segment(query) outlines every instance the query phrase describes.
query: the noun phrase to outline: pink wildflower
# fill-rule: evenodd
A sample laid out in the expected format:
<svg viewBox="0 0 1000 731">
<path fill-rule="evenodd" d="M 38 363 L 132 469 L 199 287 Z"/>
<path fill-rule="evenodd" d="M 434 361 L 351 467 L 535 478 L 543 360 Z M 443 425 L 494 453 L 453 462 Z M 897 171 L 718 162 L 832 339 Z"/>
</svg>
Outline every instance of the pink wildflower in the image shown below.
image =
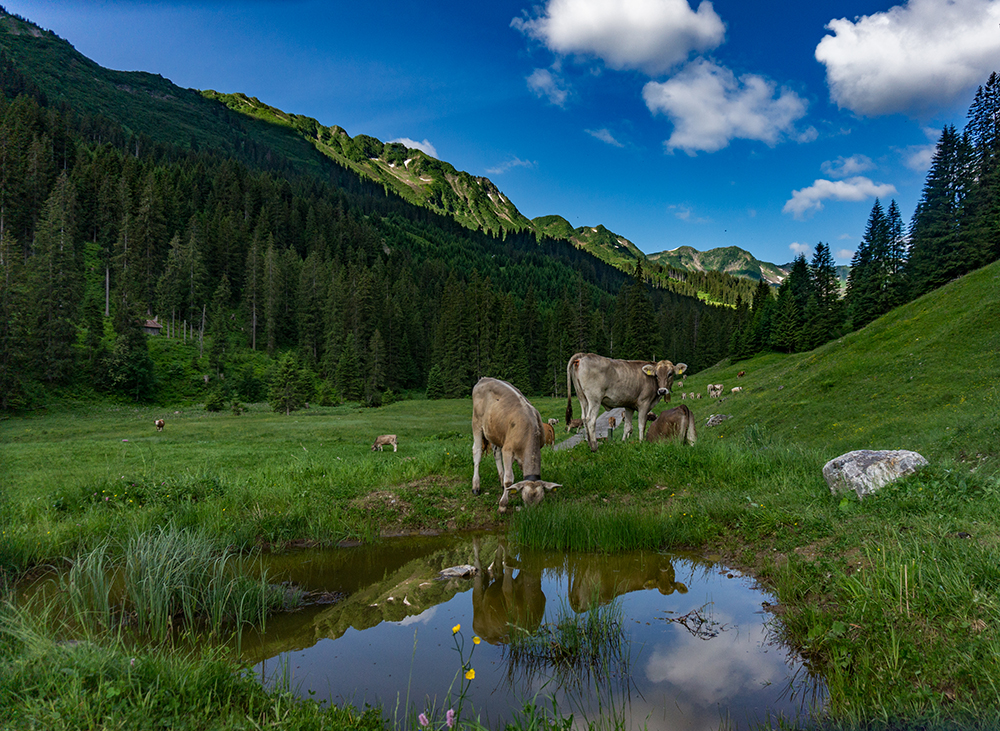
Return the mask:
<svg viewBox="0 0 1000 731">
<path fill-rule="evenodd" d="M 454 709 L 449 709 L 446 714 L 446 724 L 448 728 L 453 728 L 455 721 L 455 713 Z"/>
<path fill-rule="evenodd" d="M 429 725 L 429 720 L 427 716 L 423 713 L 418 715 L 418 720 L 421 726 L 426 727 Z"/>
</svg>

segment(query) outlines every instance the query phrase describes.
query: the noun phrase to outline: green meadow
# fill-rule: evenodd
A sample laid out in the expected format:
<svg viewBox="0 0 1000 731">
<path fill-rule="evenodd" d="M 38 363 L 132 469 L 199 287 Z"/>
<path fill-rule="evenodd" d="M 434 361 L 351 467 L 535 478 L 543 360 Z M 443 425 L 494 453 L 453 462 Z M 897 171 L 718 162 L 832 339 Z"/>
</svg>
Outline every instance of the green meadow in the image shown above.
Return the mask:
<svg viewBox="0 0 1000 731">
<path fill-rule="evenodd" d="M 471 400 L 406 399 L 374 410 L 347 405 L 277 414 L 257 403 L 240 415 L 186 403 L 167 408 L 102 405 L 68 406 L 0 421 L 0 581 L 6 605 L 0 614 L 0 726 L 14 728 L 261 728 L 282 717 L 281 728 L 410 727 L 377 710 L 325 709 L 281 690 L 266 693 L 222 656 L 131 646 L 122 627 L 135 610 L 99 610 L 79 600 L 68 612 L 18 605 L 12 586 L 43 568 L 95 561 L 122 566 L 160 541 L 184 537 L 221 555 L 354 540 L 375 541 L 403 532 L 500 528 L 515 545 L 580 550 L 690 548 L 747 571 L 777 594 L 781 633 L 829 683 L 828 711 L 813 724 L 823 728 L 991 728 L 1000 721 L 1000 266 L 994 263 L 893 312 L 864 329 L 809 353 L 727 362 L 689 377 L 674 391 L 704 395 L 691 402 L 700 437 L 694 447 L 619 441 L 621 429 L 593 455 L 584 444 L 567 451 L 542 450 L 542 478 L 563 484 L 537 508 L 498 515 L 499 482 L 492 464 L 483 464 L 484 495 L 471 495 Z M 910 449 L 929 459 L 929 466 L 865 499 L 830 494 L 820 471 L 828 460 L 854 449 Z M 532 398 L 543 418 L 560 417 L 556 439 L 564 439 L 565 398 Z M 535 710 L 524 717 L 522 728 L 563 728 L 566 721 Z M 399 435 L 399 451 L 371 452 L 372 441 L 383 432 Z M 289 600 L 256 592 L 261 618 Z M 71 628 L 89 641 L 71 650 L 64 642 Z M 707 399 L 709 383 L 724 383 L 724 399 Z M 205 608 L 223 628 L 228 608 Z M 716 428 L 704 426 L 712 413 L 731 416 Z"/>
</svg>

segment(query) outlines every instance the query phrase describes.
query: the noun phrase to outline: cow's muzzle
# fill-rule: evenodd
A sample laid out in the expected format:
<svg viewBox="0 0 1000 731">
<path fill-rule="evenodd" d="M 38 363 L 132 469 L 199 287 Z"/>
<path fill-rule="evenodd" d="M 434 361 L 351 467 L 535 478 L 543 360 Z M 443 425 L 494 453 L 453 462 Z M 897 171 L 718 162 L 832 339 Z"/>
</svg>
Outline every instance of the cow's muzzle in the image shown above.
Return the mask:
<svg viewBox="0 0 1000 731">
<path fill-rule="evenodd" d="M 658 389 L 658 395 L 661 396 L 665 396 L 669 394 L 670 390 L 666 388 L 662 388 Z"/>
</svg>

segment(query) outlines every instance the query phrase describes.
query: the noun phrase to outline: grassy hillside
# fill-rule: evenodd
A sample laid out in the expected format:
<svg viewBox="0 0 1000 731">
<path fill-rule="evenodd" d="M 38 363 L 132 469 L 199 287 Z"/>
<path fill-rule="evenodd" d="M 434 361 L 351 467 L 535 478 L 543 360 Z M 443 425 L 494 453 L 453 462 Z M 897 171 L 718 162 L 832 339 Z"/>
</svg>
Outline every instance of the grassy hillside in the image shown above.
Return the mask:
<svg viewBox="0 0 1000 731">
<path fill-rule="evenodd" d="M 727 394 L 732 386 L 742 385 L 745 392 L 715 405 L 715 412 L 731 414 L 734 418 L 705 433 L 713 438 L 732 437 L 755 424 L 769 437 L 827 450 L 831 458 L 847 450 L 893 448 L 918 450 L 931 460 L 950 459 L 995 473 L 1000 467 L 1000 306 L 1000 263 L 994 263 L 897 309 L 863 329 L 808 353 L 785 356 L 773 354 L 729 366 L 712 368 L 688 379 L 684 390 L 706 393 L 707 383 L 724 383 Z M 746 377 L 736 380 L 737 371 L 746 370 Z"/>
</svg>

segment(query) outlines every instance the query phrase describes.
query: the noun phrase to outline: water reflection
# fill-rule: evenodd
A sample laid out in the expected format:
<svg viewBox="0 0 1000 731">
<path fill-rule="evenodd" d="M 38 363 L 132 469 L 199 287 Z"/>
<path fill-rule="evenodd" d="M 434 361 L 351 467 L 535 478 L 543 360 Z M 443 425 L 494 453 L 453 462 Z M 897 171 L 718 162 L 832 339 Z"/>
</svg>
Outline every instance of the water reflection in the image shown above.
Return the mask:
<svg viewBox="0 0 1000 731">
<path fill-rule="evenodd" d="M 793 717 L 823 702 L 823 687 L 787 649 L 775 643 L 761 604 L 770 599 L 749 580 L 688 556 L 641 552 L 611 556 L 515 551 L 501 537 L 482 535 L 474 539 L 454 537 L 410 539 L 381 546 L 306 552 L 278 558 L 268 569 L 315 592 L 343 592 L 347 597 L 333 604 L 319 604 L 269 622 L 265 635 L 244 643 L 245 656 L 269 683 L 281 674 L 298 693 L 341 703 L 379 702 L 388 712 L 445 707 L 459 664 L 450 629 L 459 623 L 468 638 L 473 632 L 484 639 L 473 659 L 476 675 L 464 707 L 494 728 L 532 700 L 549 709 L 553 700 L 563 713 L 585 721 L 613 717 L 625 727 L 678 730 L 742 728 L 777 717 Z M 572 625 L 582 627 L 599 612 L 605 612 L 606 644 L 586 647 L 587 656 L 562 651 L 559 633 Z M 441 569 L 469 563 L 479 569 L 474 578 L 439 578 Z"/>
</svg>

